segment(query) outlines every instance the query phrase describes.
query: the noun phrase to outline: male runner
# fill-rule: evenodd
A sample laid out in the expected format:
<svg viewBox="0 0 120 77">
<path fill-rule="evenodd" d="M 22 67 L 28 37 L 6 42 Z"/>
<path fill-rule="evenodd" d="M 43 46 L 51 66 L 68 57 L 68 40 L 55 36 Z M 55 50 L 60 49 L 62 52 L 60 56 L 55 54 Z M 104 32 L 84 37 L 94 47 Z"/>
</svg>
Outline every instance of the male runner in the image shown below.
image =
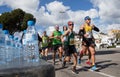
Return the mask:
<svg viewBox="0 0 120 77">
<path fill-rule="evenodd" d="M 58 50 L 59 54 L 59 60 L 62 61 L 62 55 L 63 51 L 62 47 L 61 36 L 62 34 L 60 30 L 59 32 L 59 26 L 57 24 L 55 27 L 55 31 L 53 31 L 51 37 L 50 38 L 52 39 L 53 51 L 54 49 L 53 58 L 53 62 L 55 66 L 55 59 L 56 53 Z"/>
<path fill-rule="evenodd" d="M 66 40 L 64 40 L 64 44 L 65 56 L 62 67 L 65 67 L 67 61 L 68 62 L 69 62 L 71 58 L 71 54 L 72 56 L 73 54 L 74 62 L 72 70 L 73 73 L 77 73 L 76 69 L 77 61 L 77 53 L 74 42 L 75 32 L 73 31 L 74 23 L 71 21 L 69 21 L 68 24 L 68 30 L 63 34 L 61 38 L 64 39 L 62 38 L 66 37 Z"/>
<path fill-rule="evenodd" d="M 91 24 L 91 18 L 88 16 L 87 16 L 84 18 L 85 22 L 81 27 L 82 28 L 80 28 L 82 32 L 83 30 L 83 34 L 81 34 L 83 37 L 84 46 L 87 47 L 87 50 L 83 50 L 85 51 L 89 51 L 89 53 L 91 57 L 92 65 L 91 70 L 93 70 L 93 71 L 97 69 L 95 63 L 95 44 L 94 40 L 95 42 L 93 35 L 92 30 L 94 30 L 98 32 L 99 32 L 99 29 L 93 24 Z M 79 60 L 80 60 L 80 59 L 79 58 Z"/>
</svg>

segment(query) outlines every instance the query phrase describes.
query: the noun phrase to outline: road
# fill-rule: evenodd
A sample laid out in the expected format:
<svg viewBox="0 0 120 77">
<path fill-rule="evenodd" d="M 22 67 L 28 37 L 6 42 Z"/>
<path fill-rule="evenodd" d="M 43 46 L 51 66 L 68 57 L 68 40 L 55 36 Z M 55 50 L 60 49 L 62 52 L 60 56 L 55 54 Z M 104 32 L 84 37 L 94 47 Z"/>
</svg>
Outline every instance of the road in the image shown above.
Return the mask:
<svg viewBox="0 0 120 77">
<path fill-rule="evenodd" d="M 55 68 L 56 77 L 120 77 L 120 48 L 111 48 L 113 49 L 109 49 L 97 50 L 96 53 L 96 62 L 98 69 L 98 71 L 97 72 L 93 71 L 90 70 L 88 65 L 85 64 L 87 57 L 88 56 L 85 56 L 83 57 L 81 65 L 77 65 L 77 71 L 79 72 L 78 74 L 74 74 L 71 72 L 72 64 L 73 63 L 67 63 L 66 68 L 62 69 L 64 68 L 61 68 L 61 63 L 59 62 L 56 63 Z M 47 61 L 50 62 L 51 62 L 51 60 Z M 57 59 L 56 61 L 58 61 Z"/>
</svg>

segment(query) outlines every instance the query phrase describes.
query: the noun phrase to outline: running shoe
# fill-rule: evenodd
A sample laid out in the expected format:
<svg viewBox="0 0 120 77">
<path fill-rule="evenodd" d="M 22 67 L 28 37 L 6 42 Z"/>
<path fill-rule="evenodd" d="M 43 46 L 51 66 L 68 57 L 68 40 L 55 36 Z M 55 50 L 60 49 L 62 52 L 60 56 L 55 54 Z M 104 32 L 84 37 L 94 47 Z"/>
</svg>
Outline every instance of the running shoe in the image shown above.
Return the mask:
<svg viewBox="0 0 120 77">
<path fill-rule="evenodd" d="M 97 69 L 96 65 L 93 65 L 91 68 L 92 71 L 96 71 Z"/>
<path fill-rule="evenodd" d="M 72 71 L 72 73 L 77 74 L 78 74 L 77 70 L 76 70 L 75 66 L 73 66 Z"/>
<path fill-rule="evenodd" d="M 66 61 L 63 61 L 62 66 L 62 68 L 64 68 L 66 64 Z"/>
<path fill-rule="evenodd" d="M 90 66 L 92 65 L 90 61 L 86 61 L 86 64 Z"/>
<path fill-rule="evenodd" d="M 62 62 L 62 59 L 60 57 L 59 61 Z"/>
<path fill-rule="evenodd" d="M 81 64 L 81 59 L 78 59 L 78 64 Z"/>
</svg>

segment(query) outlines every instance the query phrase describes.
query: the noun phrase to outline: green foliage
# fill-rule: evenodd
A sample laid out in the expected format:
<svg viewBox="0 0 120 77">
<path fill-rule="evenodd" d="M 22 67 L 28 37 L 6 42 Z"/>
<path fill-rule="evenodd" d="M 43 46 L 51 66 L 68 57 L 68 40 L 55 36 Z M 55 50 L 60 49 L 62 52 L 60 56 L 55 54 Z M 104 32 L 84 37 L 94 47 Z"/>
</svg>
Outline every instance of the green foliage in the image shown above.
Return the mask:
<svg viewBox="0 0 120 77">
<path fill-rule="evenodd" d="M 0 17 L 0 23 L 4 24 L 3 25 L 3 29 L 5 29 L 9 30 L 10 34 L 12 34 L 17 31 L 21 31 L 26 29 L 27 28 L 27 24 L 26 24 L 28 20 L 35 20 L 34 16 L 31 14 L 27 13 L 20 9 L 16 9 L 10 12 L 7 12 L 3 13 Z"/>
<path fill-rule="evenodd" d="M 21 30 L 23 30 L 27 28 L 27 21 L 30 20 L 34 20 L 35 22 L 35 18 L 33 17 L 34 16 L 28 13 L 25 13 L 22 26 L 21 25 Z"/>
<path fill-rule="evenodd" d="M 106 48 L 116 48 L 116 46 L 114 45 L 110 46 Z"/>
</svg>

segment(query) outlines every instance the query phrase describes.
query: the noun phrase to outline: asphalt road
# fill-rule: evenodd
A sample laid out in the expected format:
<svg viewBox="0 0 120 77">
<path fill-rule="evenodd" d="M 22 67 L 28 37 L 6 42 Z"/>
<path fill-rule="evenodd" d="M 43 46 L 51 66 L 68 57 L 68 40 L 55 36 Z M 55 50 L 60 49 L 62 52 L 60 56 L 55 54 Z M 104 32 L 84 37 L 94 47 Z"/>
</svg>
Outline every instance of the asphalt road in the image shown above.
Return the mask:
<svg viewBox="0 0 120 77">
<path fill-rule="evenodd" d="M 91 71 L 88 65 L 85 64 L 87 57 L 88 56 L 85 56 L 83 57 L 81 65 L 77 65 L 77 68 L 78 74 L 76 74 L 72 73 L 71 69 L 72 67 L 72 63 L 67 63 L 66 68 L 62 69 L 64 68 L 61 68 L 61 63 L 57 60 L 56 59 L 55 71 L 56 77 L 120 77 L 120 48 L 114 48 L 112 49 L 107 49 L 97 50 L 96 53 L 96 62 L 98 69 L 98 71 Z M 53 60 L 48 60 L 48 62 L 50 62 Z"/>
</svg>

